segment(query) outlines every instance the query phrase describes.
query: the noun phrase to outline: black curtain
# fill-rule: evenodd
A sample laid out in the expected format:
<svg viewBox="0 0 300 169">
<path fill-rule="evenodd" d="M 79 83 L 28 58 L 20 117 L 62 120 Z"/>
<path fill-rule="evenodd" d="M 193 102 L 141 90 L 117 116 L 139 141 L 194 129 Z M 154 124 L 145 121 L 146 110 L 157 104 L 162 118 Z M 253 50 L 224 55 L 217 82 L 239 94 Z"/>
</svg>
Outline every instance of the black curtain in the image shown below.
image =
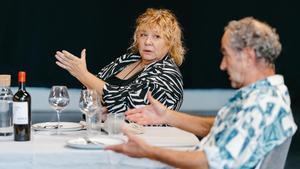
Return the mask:
<svg viewBox="0 0 300 169">
<path fill-rule="evenodd" d="M 81 87 L 80 83 L 67 72 L 56 66 L 54 57 L 55 51 L 65 49 L 79 56 L 82 49 L 87 48 L 87 57 L 88 69 L 96 74 L 100 68 L 109 63 L 117 57 L 125 53 L 131 42 L 134 29 L 135 19 L 149 7 L 158 8 L 167 8 L 173 11 L 176 15 L 183 28 L 185 44 L 188 50 L 184 64 L 180 67 L 184 77 L 184 88 L 230 88 L 226 73 L 220 72 L 219 67 L 221 56 L 219 48 L 224 26 L 232 19 L 239 19 L 246 16 L 252 16 L 265 21 L 278 29 L 283 47 L 283 51 L 277 62 L 277 72 L 284 75 L 295 105 L 300 102 L 300 72 L 297 68 L 299 63 L 298 48 L 299 33 L 300 27 L 298 22 L 300 14 L 299 9 L 295 2 L 270 0 L 234 1 L 207 1 L 187 0 L 183 1 L 165 0 L 75 0 L 71 1 L 63 0 L 7 0 L 0 2 L 0 17 L 1 21 L 0 32 L 0 73 L 8 73 L 13 75 L 12 84 L 17 86 L 17 70 L 25 70 L 28 74 L 28 86 L 42 86 L 49 87 L 55 84 L 62 84 L 71 87 Z"/>
</svg>

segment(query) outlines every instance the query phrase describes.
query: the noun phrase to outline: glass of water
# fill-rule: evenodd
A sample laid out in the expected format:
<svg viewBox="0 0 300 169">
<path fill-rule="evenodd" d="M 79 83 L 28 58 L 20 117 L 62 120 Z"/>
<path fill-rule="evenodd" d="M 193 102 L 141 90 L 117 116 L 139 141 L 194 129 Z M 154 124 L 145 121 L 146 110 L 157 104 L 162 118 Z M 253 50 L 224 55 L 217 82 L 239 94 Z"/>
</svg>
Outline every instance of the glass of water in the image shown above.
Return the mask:
<svg viewBox="0 0 300 169">
<path fill-rule="evenodd" d="M 91 129 L 92 125 L 91 120 L 94 115 L 99 111 L 101 107 L 100 98 L 96 90 L 86 89 L 87 90 L 82 90 L 80 94 L 79 105 L 80 110 L 86 115 L 87 127 L 87 135 L 91 135 Z"/>
<path fill-rule="evenodd" d="M 122 133 L 121 128 L 122 126 L 125 122 L 125 114 L 123 113 L 109 113 L 111 114 L 107 114 L 107 117 L 105 121 L 105 128 L 109 135 L 115 135 L 120 134 Z"/>
</svg>

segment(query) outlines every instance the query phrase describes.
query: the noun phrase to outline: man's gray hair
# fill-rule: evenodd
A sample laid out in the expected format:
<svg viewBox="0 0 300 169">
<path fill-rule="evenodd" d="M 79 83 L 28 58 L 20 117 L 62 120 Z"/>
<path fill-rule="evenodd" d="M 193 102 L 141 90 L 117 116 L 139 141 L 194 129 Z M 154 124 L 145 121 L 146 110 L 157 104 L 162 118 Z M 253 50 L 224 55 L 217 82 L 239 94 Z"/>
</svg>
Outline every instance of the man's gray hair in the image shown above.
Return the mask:
<svg viewBox="0 0 300 169">
<path fill-rule="evenodd" d="M 266 23 L 260 21 L 251 17 L 247 17 L 237 21 L 232 21 L 225 27 L 225 31 L 229 32 L 230 44 L 233 49 L 239 52 L 240 51 L 247 47 L 254 49 L 257 59 L 264 59 L 268 63 L 273 65 L 275 60 L 279 55 L 282 49 L 281 44 L 279 40 L 279 36 L 276 32 L 275 28 L 273 28 Z"/>
</svg>

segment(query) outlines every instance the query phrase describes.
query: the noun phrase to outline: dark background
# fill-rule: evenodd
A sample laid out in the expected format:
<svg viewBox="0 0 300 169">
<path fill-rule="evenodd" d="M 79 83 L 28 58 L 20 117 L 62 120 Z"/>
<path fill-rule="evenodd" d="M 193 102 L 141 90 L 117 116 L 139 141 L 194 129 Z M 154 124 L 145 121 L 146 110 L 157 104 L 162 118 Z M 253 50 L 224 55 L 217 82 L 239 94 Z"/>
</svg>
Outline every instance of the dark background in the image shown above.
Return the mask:
<svg viewBox="0 0 300 169">
<path fill-rule="evenodd" d="M 117 57 L 125 53 L 131 42 L 134 29 L 135 19 L 149 7 L 160 8 L 168 8 L 174 12 L 183 28 L 185 44 L 188 50 L 185 61 L 181 68 L 184 79 L 185 88 L 230 88 L 227 75 L 219 70 L 219 65 L 221 58 L 220 49 L 220 39 L 222 35 L 224 26 L 232 19 L 239 19 L 246 16 L 252 16 L 265 21 L 276 28 L 280 36 L 283 47 L 282 53 L 277 61 L 277 72 L 284 75 L 286 83 L 290 90 L 295 118 L 297 122 L 299 118 L 298 114 L 300 99 L 300 89 L 299 51 L 300 27 L 299 21 L 300 15 L 300 8 L 296 1 L 273 0 L 227 1 L 208 0 L 204 1 L 177 0 L 84 0 L 5 0 L 0 2 L 0 74 L 7 73 L 12 75 L 12 85 L 17 86 L 17 70 L 25 70 L 28 74 L 27 86 L 42 87 L 49 87 L 56 84 L 66 85 L 70 87 L 80 88 L 81 84 L 66 71 L 56 66 L 54 57 L 55 51 L 65 49 L 78 56 L 83 48 L 87 48 L 87 57 L 88 69 L 93 73 L 97 73 L 100 69 Z"/>
<path fill-rule="evenodd" d="M 300 14 L 300 6 L 294 1 L 273 0 L 229 1 L 165 0 L 66 0 L 5 0 L 0 2 L 0 73 L 7 73 L 12 75 L 12 85 L 17 86 L 17 70 L 25 70 L 28 74 L 27 86 L 44 87 L 49 87 L 56 84 L 62 84 L 70 87 L 81 88 L 80 83 L 67 72 L 56 65 L 54 55 L 57 50 L 65 49 L 78 56 L 83 48 L 87 48 L 87 59 L 88 69 L 95 74 L 103 67 L 119 56 L 126 52 L 131 43 L 134 30 L 135 19 L 149 7 L 170 9 L 175 13 L 182 26 L 184 34 L 184 41 L 188 50 L 185 61 L 180 68 L 183 74 L 185 88 L 231 88 L 226 73 L 219 71 L 219 64 L 221 60 L 220 47 L 220 41 L 224 27 L 231 19 L 239 19 L 246 16 L 251 16 L 266 21 L 278 30 L 283 47 L 282 52 L 277 61 L 277 72 L 284 75 L 291 94 L 293 106 L 300 102 L 300 78 L 299 62 L 298 45 L 300 26 L 299 22 Z"/>
<path fill-rule="evenodd" d="M 134 29 L 135 19 L 149 7 L 171 9 L 176 15 L 184 30 L 184 40 L 188 51 L 184 64 L 180 67 L 184 77 L 185 88 L 230 88 L 226 74 L 220 71 L 218 67 L 221 59 L 219 42 L 223 32 L 223 28 L 231 19 L 239 19 L 246 16 L 253 16 L 259 19 L 264 20 L 276 28 L 280 35 L 283 46 L 283 51 L 277 62 L 277 72 L 283 74 L 289 87 L 293 92 L 298 93 L 300 81 L 299 77 L 300 73 L 297 69 L 299 59 L 297 48 L 300 26 L 299 27 L 300 6 L 287 1 L 250 1 L 246 2 L 238 1 L 209 1 L 201 2 L 187 0 L 183 1 L 168 0 L 163 1 L 155 0 L 150 1 L 142 0 L 92 0 L 79 0 L 75 1 L 51 0 L 42 1 L 38 0 L 25 1 L 19 0 L 8 0 L 1 3 L 0 17 L 1 21 L 0 32 L 0 54 L 1 58 L 0 73 L 8 73 L 13 75 L 13 85 L 16 85 L 16 75 L 18 70 L 24 70 L 28 72 L 28 86 L 50 86 L 63 83 L 70 87 L 80 87 L 79 83 L 65 71 L 56 66 L 54 57 L 55 51 L 64 49 L 72 52 L 77 56 L 83 48 L 87 48 L 87 61 L 89 70 L 94 73 L 117 57 L 125 53 L 131 42 Z"/>
</svg>

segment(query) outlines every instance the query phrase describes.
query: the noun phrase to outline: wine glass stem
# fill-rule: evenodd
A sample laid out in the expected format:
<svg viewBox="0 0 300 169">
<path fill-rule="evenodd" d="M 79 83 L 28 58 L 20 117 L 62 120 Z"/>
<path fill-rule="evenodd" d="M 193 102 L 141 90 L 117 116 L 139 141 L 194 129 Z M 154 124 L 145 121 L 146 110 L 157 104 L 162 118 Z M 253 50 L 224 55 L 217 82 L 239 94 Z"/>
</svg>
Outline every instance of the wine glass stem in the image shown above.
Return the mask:
<svg viewBox="0 0 300 169">
<path fill-rule="evenodd" d="M 91 124 L 92 126 L 91 122 L 91 118 L 93 117 L 89 116 L 85 116 L 88 118 L 86 118 L 87 122 L 87 135 L 88 137 L 91 136 L 91 126 L 92 128 Z"/>
<path fill-rule="evenodd" d="M 60 112 L 62 111 L 58 110 L 56 111 L 57 113 L 57 118 L 58 122 L 57 131 L 57 135 L 61 134 L 60 131 L 61 126 L 60 125 Z"/>
</svg>

